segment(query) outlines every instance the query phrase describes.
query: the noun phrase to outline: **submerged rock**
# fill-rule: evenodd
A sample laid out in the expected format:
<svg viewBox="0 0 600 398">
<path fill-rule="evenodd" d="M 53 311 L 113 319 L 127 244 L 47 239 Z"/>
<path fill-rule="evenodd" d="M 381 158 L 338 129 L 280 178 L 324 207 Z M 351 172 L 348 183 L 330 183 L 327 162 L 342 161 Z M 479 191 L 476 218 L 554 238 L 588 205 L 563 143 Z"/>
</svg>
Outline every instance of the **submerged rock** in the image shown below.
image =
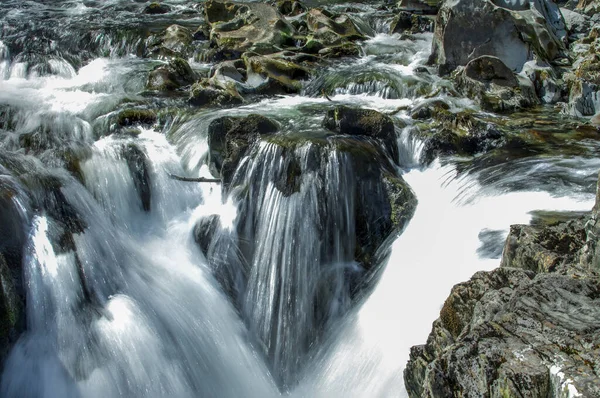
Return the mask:
<svg viewBox="0 0 600 398">
<path fill-rule="evenodd" d="M 443 2 L 437 16 L 432 53 L 430 62 L 438 64 L 442 74 L 450 72 L 459 66 L 463 66 L 478 57 L 485 55 L 497 57 L 511 70 L 520 72 L 523 66 L 534 55 L 540 60 L 552 62 L 565 58 L 566 27 L 557 5 L 551 0 L 527 0 L 521 1 L 499 0 L 452 0 Z"/>
</svg>

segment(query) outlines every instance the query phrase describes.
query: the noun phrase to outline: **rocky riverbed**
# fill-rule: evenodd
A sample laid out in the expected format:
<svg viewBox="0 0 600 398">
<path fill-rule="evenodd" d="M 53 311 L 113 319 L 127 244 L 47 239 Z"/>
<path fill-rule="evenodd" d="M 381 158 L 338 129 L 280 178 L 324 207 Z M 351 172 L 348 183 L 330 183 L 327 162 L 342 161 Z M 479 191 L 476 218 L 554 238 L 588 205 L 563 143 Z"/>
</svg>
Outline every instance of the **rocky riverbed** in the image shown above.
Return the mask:
<svg viewBox="0 0 600 398">
<path fill-rule="evenodd" d="M 427 192 L 411 188 L 407 174 L 448 169 L 451 181 L 467 181 L 448 202 L 466 203 L 516 192 L 545 192 L 552 198 L 591 198 L 600 164 L 600 3 L 596 0 L 414 0 L 359 2 L 315 0 L 239 1 L 6 1 L 0 4 L 0 348 L 1 396 L 246 396 L 364 396 L 380 367 L 366 365 L 358 377 L 341 362 L 354 363 L 341 337 L 382 282 L 387 268 L 405 268 L 394 246 L 405 238 Z M 376 386 L 378 396 L 451 397 L 543 397 L 600 396 L 598 300 L 600 296 L 598 201 L 591 212 L 534 211 L 531 223 L 494 230 L 478 230 L 480 259 L 502 261 L 498 269 L 479 272 L 453 288 L 425 344 L 413 347 L 405 370 L 402 362 Z M 445 214 L 440 214 L 427 228 L 443 226 Z M 346 369 L 342 384 L 335 376 L 337 369 Z M 432 232 L 426 231 L 418 245 L 424 247 Z"/>
</svg>

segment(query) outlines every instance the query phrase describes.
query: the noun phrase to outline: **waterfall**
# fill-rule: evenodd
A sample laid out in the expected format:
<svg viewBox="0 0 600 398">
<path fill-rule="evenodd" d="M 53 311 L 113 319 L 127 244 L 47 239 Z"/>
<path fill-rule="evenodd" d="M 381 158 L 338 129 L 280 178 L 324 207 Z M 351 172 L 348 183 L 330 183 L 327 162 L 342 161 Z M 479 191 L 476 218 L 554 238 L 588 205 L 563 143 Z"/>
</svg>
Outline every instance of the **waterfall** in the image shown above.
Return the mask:
<svg viewBox="0 0 600 398">
<path fill-rule="evenodd" d="M 15 312 L 7 335 L 0 329 L 0 342 L 9 341 L 0 379 L 0 398 L 61 397 L 391 397 L 406 396 L 401 374 L 411 345 L 423 343 L 451 287 L 478 271 L 494 268 L 510 223 L 529 223 L 533 209 L 589 211 L 600 161 L 595 156 L 600 146 L 591 139 L 581 140 L 587 151 L 557 153 L 555 146 L 519 157 L 493 152 L 470 157 L 444 156 L 425 164 L 427 134 L 433 119 L 413 119 L 412 111 L 442 100 L 450 113 L 465 112 L 521 129 L 520 121 L 484 113 L 426 65 L 432 42 L 432 34 L 388 35 L 393 14 L 378 5 L 315 1 L 349 16 L 368 39 L 356 42 L 360 58 L 321 59 L 298 95 L 249 96 L 239 108 L 198 108 L 190 106 L 186 87 L 163 94 L 146 89 L 148 74 L 171 54 L 155 48 L 167 26 L 175 24 L 191 29 L 190 65 L 203 78 L 217 63 L 199 64 L 192 60 L 220 58 L 197 28 L 205 22 L 196 2 L 165 0 L 171 11 L 160 15 L 144 14 L 145 3 L 124 1 L 36 0 L 7 0 L 0 3 L 0 294 L 20 293 L 26 313 Z M 278 132 L 252 138 L 225 184 L 194 181 L 220 174 L 211 158 L 208 128 L 220 117 L 242 118 L 255 113 L 273 120 Z M 377 137 L 338 134 L 324 127 L 324 115 L 341 105 L 376 110 L 395 123 L 399 158 L 390 160 Z M 151 121 L 124 121 L 119 117 L 131 110 L 149 112 Z"/>
</svg>

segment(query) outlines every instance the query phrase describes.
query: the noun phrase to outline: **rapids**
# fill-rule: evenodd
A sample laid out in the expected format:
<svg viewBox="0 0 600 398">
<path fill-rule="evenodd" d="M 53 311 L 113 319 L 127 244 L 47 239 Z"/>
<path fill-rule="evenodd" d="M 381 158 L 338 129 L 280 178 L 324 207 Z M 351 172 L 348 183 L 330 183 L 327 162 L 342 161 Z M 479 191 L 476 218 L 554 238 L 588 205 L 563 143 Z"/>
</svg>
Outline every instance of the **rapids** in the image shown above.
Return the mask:
<svg viewBox="0 0 600 398">
<path fill-rule="evenodd" d="M 411 345 L 423 343 L 451 287 L 478 271 L 496 268 L 510 224 L 530 222 L 534 210 L 587 211 L 593 206 L 598 144 L 586 141 L 590 155 L 574 157 L 557 152 L 514 159 L 507 157 L 470 159 L 449 157 L 423 162 L 423 142 L 413 135 L 413 123 L 402 107 L 424 103 L 432 92 L 455 110 L 477 108 L 469 99 L 448 96 L 443 89 L 448 83 L 435 76 L 415 74 L 430 54 L 431 34 L 419 34 L 413 40 L 387 34 L 390 19 L 380 18 L 375 7 L 361 5 L 352 16 L 370 28 L 373 36 L 362 45 L 363 56 L 349 64 L 332 62 L 306 85 L 301 95 L 269 98 L 233 109 L 192 110 L 178 98 L 147 95 L 144 86 L 148 71 L 161 61 L 142 57 L 144 44 L 138 32 L 156 32 L 173 23 L 195 27 L 201 20 L 194 4 L 181 0 L 166 1 L 174 11 L 156 19 L 140 13 L 145 4 L 126 1 L 65 0 L 61 1 L 7 0 L 0 5 L 0 188 L 8 186 L 26 232 L 23 284 L 27 298 L 26 329 L 9 354 L 1 376 L 1 397 L 280 397 L 405 397 L 402 374 Z M 288 135 L 321 135 L 321 119 L 330 102 L 319 94 L 330 91 L 332 101 L 392 113 L 408 127 L 398 130 L 399 168 L 419 199 L 416 213 L 400 237 L 394 236 L 371 291 L 352 308 L 343 275 L 355 271 L 350 188 L 353 171 L 344 155 L 332 150 L 319 180 L 326 184 L 328 246 L 320 241 L 311 223 L 323 215 L 317 209 L 322 202 L 311 183 L 318 173 L 306 175 L 298 193 L 286 198 L 266 182 L 265 174 L 278 172 L 281 147 L 264 141 L 240 168 L 238 178 L 254 182 L 255 202 L 240 205 L 233 194 L 223 198 L 220 184 L 199 184 L 173 180 L 169 175 L 210 177 L 206 131 L 214 118 L 259 113 L 277 120 Z M 132 102 L 158 111 L 159 123 L 123 133 L 114 126 L 121 104 Z M 218 214 L 221 233 L 209 251 L 218 261 L 208 261 L 192 235 L 199 220 Z M 311 323 L 311 294 L 326 285 L 323 301 L 329 321 L 323 331 Z M 242 248 L 233 246 L 231 237 L 248 218 L 256 221 L 256 236 Z M 300 162 L 309 162 L 310 146 L 295 149 Z M 199 54 L 191 63 L 198 72 L 210 69 Z M 241 250 L 252 251 L 252 264 L 243 264 Z M 77 229 L 68 242 L 61 241 L 66 227 Z M 318 274 L 320 264 L 333 264 L 329 274 Z M 232 303 L 231 291 L 244 292 Z M 80 163 L 69 162 L 75 154 Z"/>
</svg>

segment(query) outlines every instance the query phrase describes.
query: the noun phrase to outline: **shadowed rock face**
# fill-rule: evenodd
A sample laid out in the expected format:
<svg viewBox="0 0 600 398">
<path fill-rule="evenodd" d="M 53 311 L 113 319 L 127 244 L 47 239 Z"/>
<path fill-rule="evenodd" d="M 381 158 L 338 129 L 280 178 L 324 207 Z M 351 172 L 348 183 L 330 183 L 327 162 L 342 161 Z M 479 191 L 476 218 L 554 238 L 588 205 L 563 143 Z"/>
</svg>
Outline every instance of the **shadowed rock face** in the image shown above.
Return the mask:
<svg viewBox="0 0 600 398">
<path fill-rule="evenodd" d="M 576 391 L 584 397 L 599 396 L 598 370 L 600 365 L 597 360 L 600 350 L 600 278 L 597 246 L 599 229 L 596 225 L 598 201 L 590 216 L 549 226 L 538 227 L 522 225 L 512 226 L 505 245 L 501 267 L 491 272 L 478 272 L 467 282 L 456 285 L 445 303 L 425 345 L 412 347 L 409 362 L 403 374 L 410 397 L 484 396 L 493 398 L 511 396 L 536 397 L 570 397 L 570 391 Z"/>
<path fill-rule="evenodd" d="M 431 62 L 439 64 L 441 73 L 446 73 L 461 65 L 465 65 L 471 60 L 483 55 L 489 55 L 497 57 L 512 70 L 519 72 L 534 52 L 541 59 L 549 61 L 563 57 L 566 29 L 562 17 L 555 4 L 548 0 L 523 0 L 519 1 L 487 0 L 448 0 L 443 3 L 437 17 Z"/>
</svg>

